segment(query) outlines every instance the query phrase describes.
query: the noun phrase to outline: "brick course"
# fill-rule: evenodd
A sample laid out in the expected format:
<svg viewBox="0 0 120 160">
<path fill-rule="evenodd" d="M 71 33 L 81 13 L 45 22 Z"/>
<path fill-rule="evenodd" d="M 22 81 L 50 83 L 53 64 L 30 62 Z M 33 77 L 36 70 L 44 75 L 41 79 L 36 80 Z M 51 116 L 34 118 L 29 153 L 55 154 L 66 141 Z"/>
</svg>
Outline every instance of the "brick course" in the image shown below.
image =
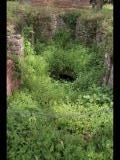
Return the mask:
<svg viewBox="0 0 120 160">
<path fill-rule="evenodd" d="M 66 8 L 79 8 L 87 6 L 90 4 L 89 0 L 19 0 L 20 2 L 24 2 L 31 3 L 33 5 L 37 5 L 35 6 L 40 5 L 52 5 L 57 7 Z"/>
</svg>

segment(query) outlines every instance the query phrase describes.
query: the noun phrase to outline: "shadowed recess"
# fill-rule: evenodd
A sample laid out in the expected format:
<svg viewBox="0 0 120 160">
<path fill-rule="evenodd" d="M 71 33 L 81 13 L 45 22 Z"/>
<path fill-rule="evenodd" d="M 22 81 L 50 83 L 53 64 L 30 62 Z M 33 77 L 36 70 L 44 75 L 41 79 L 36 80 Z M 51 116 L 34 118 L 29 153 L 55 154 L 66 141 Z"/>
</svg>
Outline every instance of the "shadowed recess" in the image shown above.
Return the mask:
<svg viewBox="0 0 120 160">
<path fill-rule="evenodd" d="M 56 80 L 64 81 L 73 82 L 76 78 L 76 73 L 75 75 L 74 71 L 71 70 L 67 68 L 65 69 L 64 69 L 61 71 L 54 71 L 51 73 L 51 77 L 55 79 Z"/>
</svg>

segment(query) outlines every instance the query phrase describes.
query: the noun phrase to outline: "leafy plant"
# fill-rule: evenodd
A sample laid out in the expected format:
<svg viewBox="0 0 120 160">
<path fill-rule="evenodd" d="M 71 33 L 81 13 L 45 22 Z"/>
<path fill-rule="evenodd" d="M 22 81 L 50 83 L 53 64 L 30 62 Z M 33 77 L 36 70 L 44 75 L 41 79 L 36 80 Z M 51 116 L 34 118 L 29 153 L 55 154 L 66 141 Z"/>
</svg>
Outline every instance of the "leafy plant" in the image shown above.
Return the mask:
<svg viewBox="0 0 120 160">
<path fill-rule="evenodd" d="M 70 29 L 75 29 L 76 25 L 77 19 L 80 15 L 80 13 L 78 12 L 68 12 L 68 13 L 61 15 L 60 16 Z"/>
<path fill-rule="evenodd" d="M 48 39 L 41 34 L 46 24 L 47 24 L 50 31 L 51 20 L 49 14 L 53 10 L 43 11 L 48 14 L 40 18 L 40 22 L 37 20 L 39 11 L 41 16 L 44 6 L 41 11 L 36 9 L 36 11 L 30 7 L 26 8 L 24 5 L 22 9 L 23 9 L 27 18 L 24 23 L 18 19 L 19 23 L 21 27 L 24 39 L 25 51 L 25 56 L 16 61 L 16 71 L 20 74 L 22 83 L 21 90 L 14 92 L 12 96 L 8 97 L 7 104 L 8 102 L 7 117 L 7 160 L 19 160 L 23 159 L 28 160 L 32 159 L 39 160 L 95 160 L 112 160 L 112 154 L 113 146 L 112 142 L 113 132 L 113 126 L 112 128 L 113 119 L 112 110 L 113 112 L 112 91 L 111 87 L 103 87 L 101 84 L 101 79 L 105 70 L 104 65 L 104 50 L 101 43 L 99 46 L 95 43 L 87 46 L 77 43 L 75 39 L 75 30 L 78 17 L 82 20 L 84 26 L 88 27 L 87 33 L 92 39 L 97 35 L 90 31 L 95 31 L 92 24 L 99 25 L 98 21 L 104 19 L 104 25 L 105 26 L 109 26 L 105 22 L 108 17 L 110 18 L 110 26 L 111 24 L 110 12 L 100 12 L 95 15 L 93 11 L 83 10 L 79 12 L 73 12 L 62 14 L 62 17 L 67 27 L 59 30 L 54 34 L 53 41 L 48 43 Z M 107 27 L 104 27 L 106 33 L 109 32 L 108 37 L 109 40 L 105 51 L 110 51 L 111 49 L 111 27 Z M 68 73 L 75 77 L 71 83 L 68 79 L 60 80 L 60 73 Z M 17 13 L 17 8 L 11 8 L 9 11 L 9 16 Z M 35 41 L 33 43 L 31 34 L 34 30 L 35 34 Z M 11 58 L 15 59 L 16 57 L 12 56 Z M 22 6 L 16 6 L 19 8 Z"/>
<path fill-rule="evenodd" d="M 68 29 L 62 28 L 64 29 L 59 29 L 55 34 L 53 38 L 53 39 L 57 45 L 58 47 L 67 48 L 68 45 L 72 40 L 70 31 Z"/>
</svg>

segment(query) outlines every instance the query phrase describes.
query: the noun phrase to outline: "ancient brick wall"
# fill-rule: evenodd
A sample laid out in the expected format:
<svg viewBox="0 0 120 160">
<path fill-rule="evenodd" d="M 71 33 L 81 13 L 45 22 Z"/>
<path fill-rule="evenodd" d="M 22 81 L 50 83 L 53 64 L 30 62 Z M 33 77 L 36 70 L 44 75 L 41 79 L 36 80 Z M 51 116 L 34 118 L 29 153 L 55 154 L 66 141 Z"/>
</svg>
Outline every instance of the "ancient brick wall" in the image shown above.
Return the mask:
<svg viewBox="0 0 120 160">
<path fill-rule="evenodd" d="M 50 5 L 52 2 L 52 0 L 31 0 L 31 4 L 33 5 L 37 5 L 35 6 L 40 5 Z"/>
<path fill-rule="evenodd" d="M 20 87 L 21 81 L 21 80 L 16 77 L 15 74 L 15 64 L 13 60 L 9 59 L 7 61 L 7 94 L 8 96 L 12 94 L 14 90 L 18 89 Z"/>
<path fill-rule="evenodd" d="M 54 2 L 53 2 L 55 6 L 63 8 L 79 8 L 84 7 L 89 5 L 89 0 L 54 0 Z"/>
<path fill-rule="evenodd" d="M 11 35 L 7 36 L 7 50 L 8 54 L 14 54 L 15 55 L 16 54 L 20 56 L 23 56 L 24 52 L 23 43 L 23 37 L 22 39 L 21 35 L 17 34 L 15 35 Z"/>
<path fill-rule="evenodd" d="M 52 0 L 19 0 L 20 4 L 21 3 L 25 2 L 33 5 L 48 5 L 52 3 L 54 1 Z"/>
<path fill-rule="evenodd" d="M 35 6 L 40 5 L 52 5 L 57 7 L 66 8 L 79 8 L 87 6 L 90 4 L 89 1 L 90 0 L 19 0 L 20 2 L 24 2 L 31 3 L 33 5 L 37 5 Z"/>
<path fill-rule="evenodd" d="M 20 87 L 21 81 L 16 75 L 15 69 L 16 65 L 15 67 L 15 63 L 12 59 L 12 55 L 15 56 L 13 55 L 17 55 L 17 58 L 24 55 L 24 53 L 23 38 L 20 36 L 22 35 L 11 35 L 7 36 L 7 52 L 8 56 L 7 61 L 7 95 L 11 95 L 12 94 L 14 90 L 18 89 Z"/>
</svg>

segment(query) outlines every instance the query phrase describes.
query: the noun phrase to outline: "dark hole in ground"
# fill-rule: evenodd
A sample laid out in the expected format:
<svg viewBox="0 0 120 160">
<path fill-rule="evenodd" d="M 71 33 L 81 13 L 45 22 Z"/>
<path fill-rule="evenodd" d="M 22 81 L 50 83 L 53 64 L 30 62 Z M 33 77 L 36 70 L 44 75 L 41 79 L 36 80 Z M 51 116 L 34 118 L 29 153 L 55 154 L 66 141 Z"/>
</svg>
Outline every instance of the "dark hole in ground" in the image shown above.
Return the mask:
<svg viewBox="0 0 120 160">
<path fill-rule="evenodd" d="M 51 73 L 51 77 L 57 80 L 64 81 L 73 82 L 76 78 L 76 76 L 74 72 L 68 69 L 64 69 L 63 71 L 57 71 L 59 72 L 56 71 L 55 73 L 55 71 Z"/>
<path fill-rule="evenodd" d="M 72 75 L 68 75 L 64 73 L 60 73 L 62 74 L 59 74 L 59 79 L 61 80 L 73 82 L 75 80 L 73 76 Z"/>
</svg>

